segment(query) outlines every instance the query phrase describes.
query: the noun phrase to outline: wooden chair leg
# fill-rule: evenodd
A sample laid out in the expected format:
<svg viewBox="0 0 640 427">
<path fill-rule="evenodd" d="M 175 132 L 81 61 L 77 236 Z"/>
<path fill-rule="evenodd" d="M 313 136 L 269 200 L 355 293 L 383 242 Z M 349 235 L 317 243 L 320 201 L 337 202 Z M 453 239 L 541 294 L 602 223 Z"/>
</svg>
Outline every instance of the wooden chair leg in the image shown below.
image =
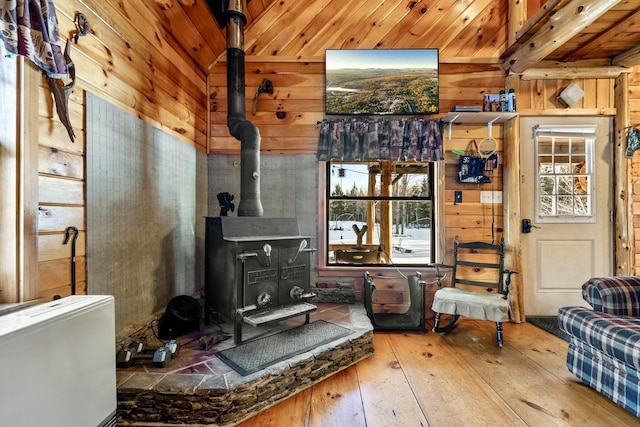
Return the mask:
<svg viewBox="0 0 640 427">
<path fill-rule="evenodd" d="M 439 327 L 440 317 L 441 316 L 440 313 L 436 313 L 435 315 L 434 326 L 432 330 L 433 331 L 435 332 Z"/>
<path fill-rule="evenodd" d="M 497 338 L 498 343 L 499 347 L 502 347 L 503 345 L 503 326 L 501 322 L 496 322 Z"/>
<path fill-rule="evenodd" d="M 441 333 L 445 332 L 449 332 L 454 326 L 459 317 L 459 315 L 451 315 L 451 319 L 450 320 L 446 325 L 442 326 L 440 326 L 440 313 L 436 313 L 433 330 L 435 332 Z"/>
</svg>

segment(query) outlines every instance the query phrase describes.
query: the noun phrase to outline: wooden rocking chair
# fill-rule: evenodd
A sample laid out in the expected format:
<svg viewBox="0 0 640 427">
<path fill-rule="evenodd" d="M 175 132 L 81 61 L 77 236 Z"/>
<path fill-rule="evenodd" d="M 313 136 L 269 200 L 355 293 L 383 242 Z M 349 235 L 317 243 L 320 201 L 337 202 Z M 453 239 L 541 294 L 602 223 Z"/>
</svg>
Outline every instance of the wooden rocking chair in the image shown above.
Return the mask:
<svg viewBox="0 0 640 427">
<path fill-rule="evenodd" d="M 460 243 L 456 235 L 454 246 L 453 265 L 437 264 L 432 264 L 436 269 L 436 274 L 438 281 L 438 289 L 435 293 L 432 308 L 436 314 L 433 332 L 448 333 L 454 326 L 460 315 L 471 319 L 488 320 L 496 322 L 497 339 L 500 348 L 503 344 L 503 329 L 502 322 L 510 320 L 510 307 L 508 299 L 508 295 L 511 282 L 511 275 L 518 272 L 504 269 L 504 238 L 497 244 L 491 244 L 483 242 Z M 442 280 L 446 275 L 442 273 L 441 268 L 451 268 L 451 287 L 442 287 Z M 446 325 L 441 325 L 441 317 L 443 313 L 452 315 Z"/>
</svg>

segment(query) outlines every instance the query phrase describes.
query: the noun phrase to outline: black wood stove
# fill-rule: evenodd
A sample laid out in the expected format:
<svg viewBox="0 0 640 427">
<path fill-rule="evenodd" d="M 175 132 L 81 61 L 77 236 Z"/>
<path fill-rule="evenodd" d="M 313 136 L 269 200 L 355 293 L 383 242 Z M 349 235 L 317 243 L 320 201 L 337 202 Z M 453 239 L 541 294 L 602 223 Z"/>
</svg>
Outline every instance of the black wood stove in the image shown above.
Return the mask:
<svg viewBox="0 0 640 427">
<path fill-rule="evenodd" d="M 297 218 L 234 217 L 206 217 L 205 258 L 205 322 L 209 323 L 213 311 L 234 323 L 234 341 L 236 345 L 242 342 L 242 327 L 244 323 L 256 326 L 304 314 L 308 323 L 310 313 L 317 308 L 308 302 L 315 296 L 310 290 L 311 253 L 316 250 L 310 248 L 310 237 L 300 235 Z"/>
</svg>

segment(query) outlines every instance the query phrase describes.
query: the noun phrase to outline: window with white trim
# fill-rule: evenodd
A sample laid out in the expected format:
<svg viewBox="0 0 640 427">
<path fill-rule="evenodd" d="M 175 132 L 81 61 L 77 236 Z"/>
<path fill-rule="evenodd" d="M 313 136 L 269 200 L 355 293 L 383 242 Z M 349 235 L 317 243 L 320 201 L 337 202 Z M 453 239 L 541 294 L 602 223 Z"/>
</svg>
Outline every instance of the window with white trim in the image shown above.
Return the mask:
<svg viewBox="0 0 640 427">
<path fill-rule="evenodd" d="M 538 221 L 550 223 L 575 222 L 595 222 L 595 184 L 594 161 L 593 155 L 595 144 L 595 126 L 541 126 L 534 127 L 534 137 L 536 161 L 536 212 Z"/>
</svg>

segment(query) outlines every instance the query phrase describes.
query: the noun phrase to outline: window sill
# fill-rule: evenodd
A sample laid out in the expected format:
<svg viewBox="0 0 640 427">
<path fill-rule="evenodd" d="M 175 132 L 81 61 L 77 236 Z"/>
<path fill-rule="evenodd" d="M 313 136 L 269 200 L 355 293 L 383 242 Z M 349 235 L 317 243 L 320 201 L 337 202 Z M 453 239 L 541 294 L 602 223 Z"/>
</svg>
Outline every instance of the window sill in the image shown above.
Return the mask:
<svg viewBox="0 0 640 427">
<path fill-rule="evenodd" d="M 316 277 L 358 277 L 363 276 L 365 271 L 369 271 L 373 275 L 392 275 L 397 274 L 410 275 L 418 271 L 422 274 L 425 279 L 431 278 L 435 279 L 435 269 L 427 266 L 404 266 L 382 265 L 378 266 L 374 265 L 365 266 L 361 265 L 343 266 L 334 266 L 318 265 L 316 268 Z"/>
</svg>

